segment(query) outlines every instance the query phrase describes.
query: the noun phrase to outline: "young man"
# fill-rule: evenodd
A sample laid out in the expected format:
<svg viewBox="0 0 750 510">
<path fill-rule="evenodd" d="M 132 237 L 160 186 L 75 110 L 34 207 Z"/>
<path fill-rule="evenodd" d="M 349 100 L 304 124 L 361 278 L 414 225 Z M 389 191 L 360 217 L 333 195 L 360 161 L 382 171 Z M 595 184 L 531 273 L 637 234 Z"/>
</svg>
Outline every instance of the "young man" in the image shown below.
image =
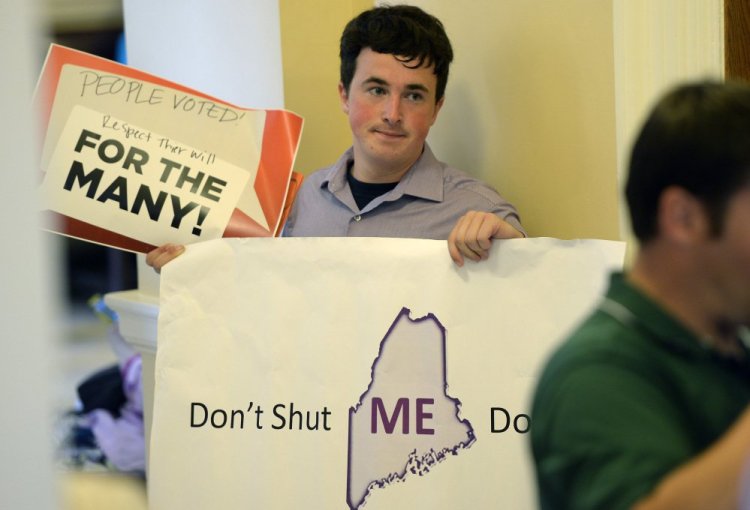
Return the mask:
<svg viewBox="0 0 750 510">
<path fill-rule="evenodd" d="M 453 56 L 451 45 L 440 21 L 416 7 L 400 5 L 389 7 L 380 7 L 364 12 L 349 22 L 342 34 L 340 47 L 341 69 L 338 88 L 343 111 L 347 114 L 353 135 L 353 146 L 332 166 L 312 174 L 303 184 L 284 231 L 287 236 L 370 236 L 448 239 L 451 256 L 460 265 L 465 257 L 475 260 L 486 258 L 492 237 L 522 237 L 521 226 L 515 209 L 488 186 L 436 160 L 425 140 L 445 100 L 444 93 Z"/>
<path fill-rule="evenodd" d="M 550 359 L 539 382 L 533 403 L 531 436 L 542 508 L 564 510 L 738 509 L 741 473 L 750 453 L 750 360 L 746 343 L 750 312 L 750 86 L 737 84 L 699 83 L 678 87 L 659 102 L 645 124 L 633 148 L 626 192 L 633 229 L 642 247 L 630 272 L 613 275 L 608 293 L 597 309 Z"/>
<path fill-rule="evenodd" d="M 343 111 L 348 115 L 354 144 L 333 166 L 314 172 L 303 182 L 283 232 L 284 236 L 317 236 L 404 237 L 448 240 L 450 255 L 459 266 L 468 258 L 475 261 L 487 259 L 492 239 L 524 236 L 516 210 L 490 187 L 436 159 L 425 140 L 444 102 L 444 93 L 453 54 L 450 42 L 440 21 L 415 6 L 398 5 L 373 8 L 358 15 L 345 26 L 340 45 L 341 80 L 338 86 Z M 183 251 L 183 247 L 166 245 L 148 254 L 147 262 L 157 269 Z"/>
</svg>

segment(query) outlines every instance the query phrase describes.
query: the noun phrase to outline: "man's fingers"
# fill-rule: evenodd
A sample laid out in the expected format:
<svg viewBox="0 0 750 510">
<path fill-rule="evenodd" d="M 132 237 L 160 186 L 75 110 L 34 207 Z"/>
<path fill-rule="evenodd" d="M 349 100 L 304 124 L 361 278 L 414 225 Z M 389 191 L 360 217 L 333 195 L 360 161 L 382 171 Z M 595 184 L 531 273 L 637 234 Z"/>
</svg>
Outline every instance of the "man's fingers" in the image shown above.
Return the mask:
<svg viewBox="0 0 750 510">
<path fill-rule="evenodd" d="M 486 260 L 489 256 L 489 252 L 491 248 L 493 239 L 504 239 L 522 237 L 521 233 L 508 223 L 494 214 L 486 212 L 474 211 L 469 211 L 458 220 L 448 239 L 450 256 L 458 266 L 462 266 L 464 257 L 474 261 Z"/>
<path fill-rule="evenodd" d="M 165 244 L 149 252 L 146 256 L 146 263 L 153 268 L 158 273 L 161 271 L 162 267 L 181 254 L 185 251 L 185 247 L 181 245 L 171 244 Z"/>
<path fill-rule="evenodd" d="M 465 242 L 468 247 L 482 259 L 486 258 L 491 245 L 491 238 L 494 231 L 492 220 L 498 219 L 494 214 L 478 212 L 473 211 L 467 214 L 469 221 L 469 225 L 467 229 Z"/>
<path fill-rule="evenodd" d="M 470 212 L 460 218 L 453 230 L 449 239 L 449 250 L 453 259 L 458 262 L 460 256 L 462 266 L 464 256 L 474 261 L 481 260 L 481 254 L 476 250 L 477 246 L 474 241 L 473 245 L 469 242 L 474 234 L 471 233 L 477 229 L 475 223 L 475 216 L 474 212 Z M 459 256 L 454 256 L 455 252 Z"/>
<path fill-rule="evenodd" d="M 462 267 L 464 263 L 463 257 L 455 242 L 455 227 L 449 236 L 448 241 L 448 247 L 450 256 L 453 261 L 458 267 Z"/>
</svg>

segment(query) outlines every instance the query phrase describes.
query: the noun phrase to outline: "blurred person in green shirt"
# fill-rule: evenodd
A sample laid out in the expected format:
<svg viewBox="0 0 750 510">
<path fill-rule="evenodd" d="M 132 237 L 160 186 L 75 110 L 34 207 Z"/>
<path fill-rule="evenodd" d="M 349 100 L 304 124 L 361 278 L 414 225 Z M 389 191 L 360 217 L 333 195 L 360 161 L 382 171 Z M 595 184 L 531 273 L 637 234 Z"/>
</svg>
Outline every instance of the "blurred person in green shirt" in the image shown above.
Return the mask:
<svg viewBox="0 0 750 510">
<path fill-rule="evenodd" d="M 567 510 L 738 509 L 741 474 L 750 449 L 750 360 L 745 342 L 750 316 L 750 86 L 739 84 L 704 82 L 680 85 L 662 98 L 649 115 L 632 149 L 626 193 L 633 230 L 641 246 L 632 268 L 625 274 L 613 274 L 607 295 L 591 315 L 549 359 L 538 384 L 533 402 L 531 437 L 541 508 Z"/>
</svg>

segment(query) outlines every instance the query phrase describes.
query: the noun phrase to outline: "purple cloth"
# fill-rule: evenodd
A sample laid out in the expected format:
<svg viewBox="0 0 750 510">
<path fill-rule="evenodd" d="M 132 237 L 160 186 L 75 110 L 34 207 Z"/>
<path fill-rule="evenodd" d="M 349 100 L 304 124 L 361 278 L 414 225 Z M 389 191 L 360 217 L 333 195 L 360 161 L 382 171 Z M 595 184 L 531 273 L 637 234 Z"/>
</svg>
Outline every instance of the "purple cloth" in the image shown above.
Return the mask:
<svg viewBox="0 0 750 510">
<path fill-rule="evenodd" d="M 142 361 L 139 354 L 135 354 L 126 360 L 121 369 L 123 381 L 123 390 L 127 399 L 120 411 L 120 417 L 115 419 L 107 410 L 95 410 L 88 414 L 89 424 L 99 446 L 106 456 L 109 462 L 117 469 L 123 471 L 145 471 L 145 449 L 143 411 L 143 396 L 141 378 Z"/>
</svg>

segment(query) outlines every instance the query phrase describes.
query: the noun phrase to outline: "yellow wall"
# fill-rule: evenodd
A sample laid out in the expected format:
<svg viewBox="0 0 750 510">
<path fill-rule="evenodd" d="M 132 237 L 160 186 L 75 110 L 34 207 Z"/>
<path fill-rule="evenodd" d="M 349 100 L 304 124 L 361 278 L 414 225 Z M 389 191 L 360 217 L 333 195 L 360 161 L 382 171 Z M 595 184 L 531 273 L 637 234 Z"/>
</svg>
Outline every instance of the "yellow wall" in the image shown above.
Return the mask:
<svg viewBox="0 0 750 510">
<path fill-rule="evenodd" d="M 409 2 L 420 6 L 442 19 L 454 46 L 455 58 L 448 84 L 445 107 L 430 137 L 432 147 L 440 158 L 492 184 L 519 209 L 523 224 L 531 235 L 564 238 L 592 238 L 619 239 L 615 114 L 612 4 L 598 0 L 479 0 L 468 5 L 452 0 L 422 0 Z"/>
<path fill-rule="evenodd" d="M 337 90 L 339 78 L 339 38 L 346 23 L 357 14 L 373 5 L 372 0 L 279 0 L 281 24 L 285 107 L 305 118 L 303 132 L 294 170 L 307 174 L 314 170 L 333 163 L 352 142 L 347 120 L 340 106 Z"/>
<path fill-rule="evenodd" d="M 634 139 L 644 119 L 657 97 L 681 81 L 707 78 L 722 79 L 724 75 L 724 53 L 723 0 L 613 0 L 615 55 L 617 138 L 620 187 L 624 186 L 630 149 Z M 626 209 L 623 204 L 621 227 L 622 237 L 628 241 L 627 266 L 631 264 L 637 251 L 637 244 L 631 232 Z"/>
</svg>

